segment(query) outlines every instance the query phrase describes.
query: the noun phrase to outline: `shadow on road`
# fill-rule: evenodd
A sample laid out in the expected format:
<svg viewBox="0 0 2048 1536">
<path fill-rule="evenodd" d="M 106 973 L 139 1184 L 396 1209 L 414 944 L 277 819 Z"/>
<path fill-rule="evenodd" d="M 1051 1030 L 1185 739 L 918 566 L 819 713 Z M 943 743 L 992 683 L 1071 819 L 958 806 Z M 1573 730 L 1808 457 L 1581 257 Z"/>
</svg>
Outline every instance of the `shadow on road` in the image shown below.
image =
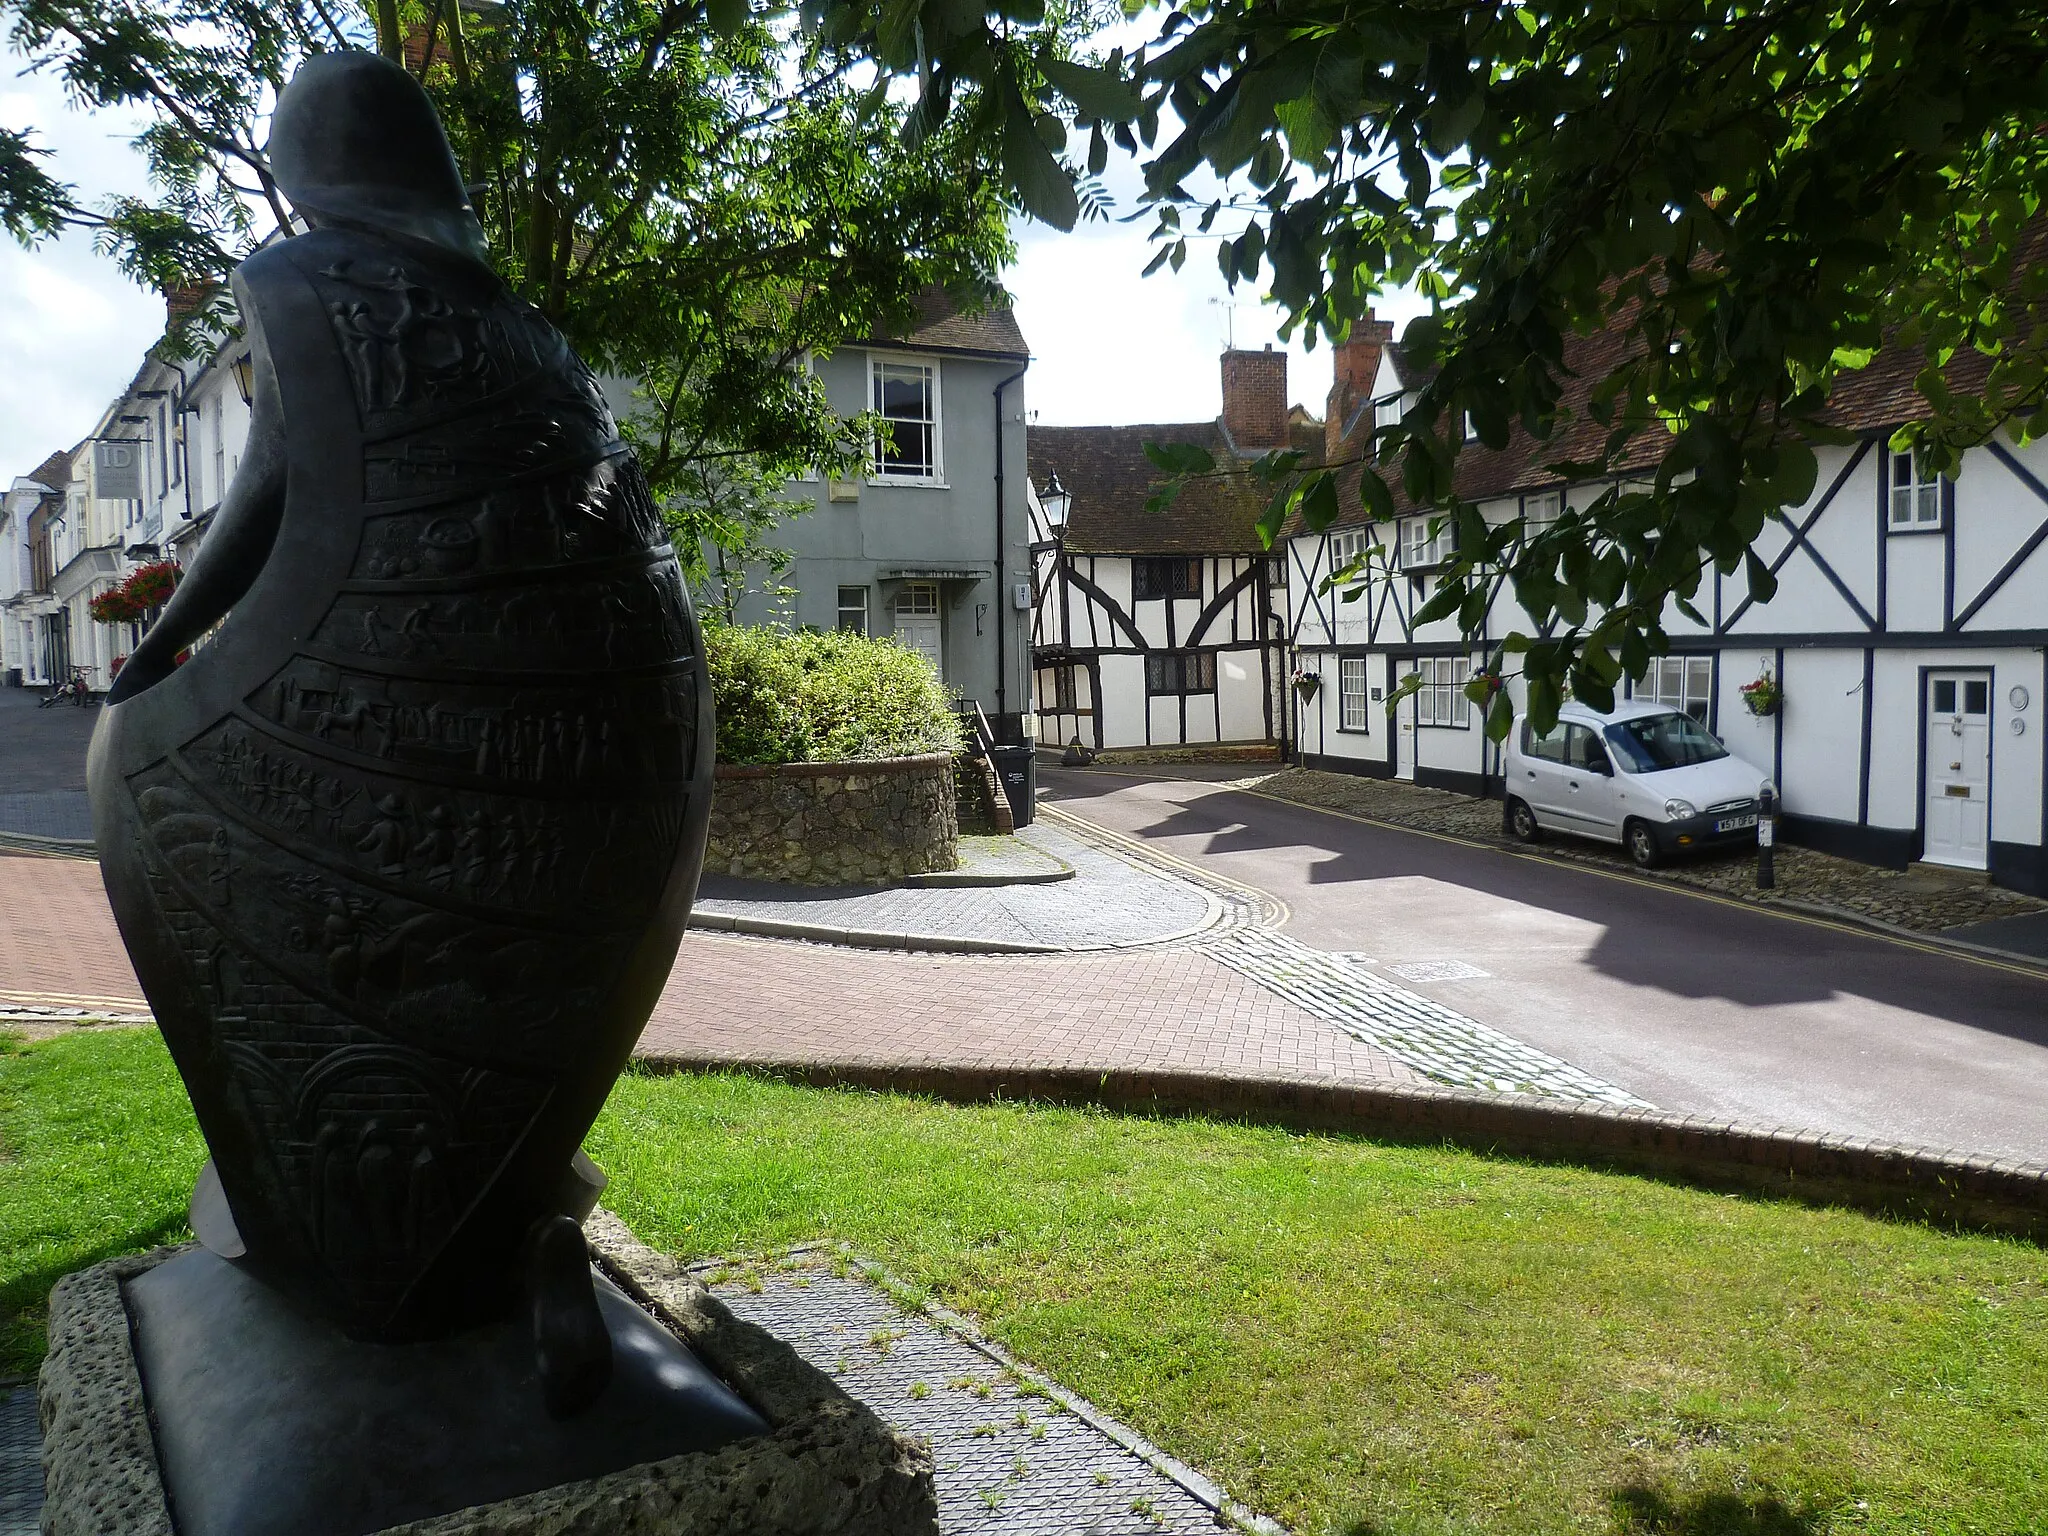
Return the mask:
<svg viewBox="0 0 2048 1536">
<path fill-rule="evenodd" d="M 1142 841 L 1173 845 L 1182 857 L 1305 851 L 1304 884 L 1331 895 L 1355 885 L 1362 915 L 1369 912 L 1373 883 L 1414 878 L 1450 884 L 1489 898 L 1575 919 L 1600 929 L 1584 960 L 1604 976 L 1683 999 L 1719 999 L 1754 1009 L 1821 1001 L 1842 993 L 2039 1045 L 2048 1045 L 2048 980 L 1906 948 L 1872 936 L 1794 921 L 1739 904 L 1570 864 L 1513 857 L 1400 829 L 1361 824 L 1301 807 L 1190 782 L 1187 793 L 1142 802 L 1150 821 L 1135 825 L 1136 796 L 1121 797 L 1113 827 Z M 1085 815 L 1089 804 L 1133 787 L 1133 779 L 1049 773 L 1049 798 Z M 1259 881 L 1240 868 L 1235 877 Z"/>
</svg>

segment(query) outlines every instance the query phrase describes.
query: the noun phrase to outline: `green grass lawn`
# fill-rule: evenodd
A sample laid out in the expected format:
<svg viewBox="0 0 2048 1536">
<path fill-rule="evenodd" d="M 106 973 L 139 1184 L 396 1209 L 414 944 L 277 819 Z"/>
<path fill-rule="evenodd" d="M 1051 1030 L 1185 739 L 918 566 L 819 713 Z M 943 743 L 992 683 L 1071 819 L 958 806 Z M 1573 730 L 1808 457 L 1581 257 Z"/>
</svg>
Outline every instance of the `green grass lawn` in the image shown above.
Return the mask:
<svg viewBox="0 0 2048 1536">
<path fill-rule="evenodd" d="M 614 1181 L 606 1199 L 648 1241 L 688 1256 L 768 1252 L 801 1240 L 840 1239 L 982 1322 L 992 1336 L 1302 1533 L 1899 1533 L 2048 1532 L 2048 1256 L 2033 1246 L 1561 1167 L 1275 1130 L 1016 1107 L 960 1108 L 886 1096 L 816 1092 L 744 1078 L 625 1078 L 589 1144 Z M 203 1155 L 154 1037 L 110 1032 L 1 1058 L 0 1306 L 19 1314 L 66 1267 L 177 1232 L 184 1190 Z M 38 1346 L 30 1317 L 10 1337 L 17 1363 Z"/>
</svg>

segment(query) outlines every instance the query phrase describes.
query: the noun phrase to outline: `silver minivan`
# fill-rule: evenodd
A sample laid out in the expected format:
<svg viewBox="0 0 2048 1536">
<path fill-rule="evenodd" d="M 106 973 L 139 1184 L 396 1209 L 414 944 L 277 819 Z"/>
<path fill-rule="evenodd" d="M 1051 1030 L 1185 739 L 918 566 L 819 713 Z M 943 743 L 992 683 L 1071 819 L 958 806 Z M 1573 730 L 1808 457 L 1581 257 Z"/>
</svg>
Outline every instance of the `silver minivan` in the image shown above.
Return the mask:
<svg viewBox="0 0 2048 1536">
<path fill-rule="evenodd" d="M 1514 836 L 1533 842 L 1549 831 L 1622 844 L 1636 865 L 1652 867 L 1671 854 L 1733 844 L 1754 844 L 1761 791 L 1769 776 L 1731 753 L 1703 724 L 1667 705 L 1641 700 L 1620 702 L 1604 714 L 1577 702 L 1566 702 L 1552 731 L 1535 734 L 1526 716 L 1518 716 L 1504 754 L 1506 821 Z"/>
</svg>

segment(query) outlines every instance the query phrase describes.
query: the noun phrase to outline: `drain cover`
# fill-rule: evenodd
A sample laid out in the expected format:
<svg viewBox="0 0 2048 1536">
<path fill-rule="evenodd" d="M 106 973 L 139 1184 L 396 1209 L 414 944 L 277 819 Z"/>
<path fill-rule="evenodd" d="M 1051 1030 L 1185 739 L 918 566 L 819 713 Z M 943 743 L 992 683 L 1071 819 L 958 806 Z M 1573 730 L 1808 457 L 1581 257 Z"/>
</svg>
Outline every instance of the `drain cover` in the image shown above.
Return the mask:
<svg viewBox="0 0 2048 1536">
<path fill-rule="evenodd" d="M 1388 967 L 1392 972 L 1405 980 L 1422 982 L 1476 979 L 1486 978 L 1491 974 L 1462 960 L 1446 960 L 1422 961 Z"/>
</svg>

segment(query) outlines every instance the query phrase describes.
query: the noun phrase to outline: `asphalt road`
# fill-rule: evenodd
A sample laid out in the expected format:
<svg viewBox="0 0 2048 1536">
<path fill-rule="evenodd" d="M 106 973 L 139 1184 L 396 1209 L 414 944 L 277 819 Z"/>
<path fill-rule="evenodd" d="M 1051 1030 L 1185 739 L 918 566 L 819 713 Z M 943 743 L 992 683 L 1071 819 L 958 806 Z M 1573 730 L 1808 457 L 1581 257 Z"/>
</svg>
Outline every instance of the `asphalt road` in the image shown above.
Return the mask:
<svg viewBox="0 0 2048 1536">
<path fill-rule="evenodd" d="M 36 707 L 43 690 L 0 687 L 0 794 L 85 790 L 85 755 L 99 714 L 98 707 L 80 707 L 66 702 L 44 710 Z"/>
<path fill-rule="evenodd" d="M 1285 931 L 1314 948 L 1361 953 L 1389 970 L 1434 961 L 1458 961 L 1485 974 L 1451 981 L 1402 976 L 1403 983 L 1668 1109 L 2048 1162 L 2048 978 L 2016 966 L 1937 953 L 1854 929 L 1638 879 L 1371 825 L 1195 779 L 1102 769 L 1040 769 L 1045 796 L 1075 814 L 1274 895 L 1291 908 Z"/>
</svg>

